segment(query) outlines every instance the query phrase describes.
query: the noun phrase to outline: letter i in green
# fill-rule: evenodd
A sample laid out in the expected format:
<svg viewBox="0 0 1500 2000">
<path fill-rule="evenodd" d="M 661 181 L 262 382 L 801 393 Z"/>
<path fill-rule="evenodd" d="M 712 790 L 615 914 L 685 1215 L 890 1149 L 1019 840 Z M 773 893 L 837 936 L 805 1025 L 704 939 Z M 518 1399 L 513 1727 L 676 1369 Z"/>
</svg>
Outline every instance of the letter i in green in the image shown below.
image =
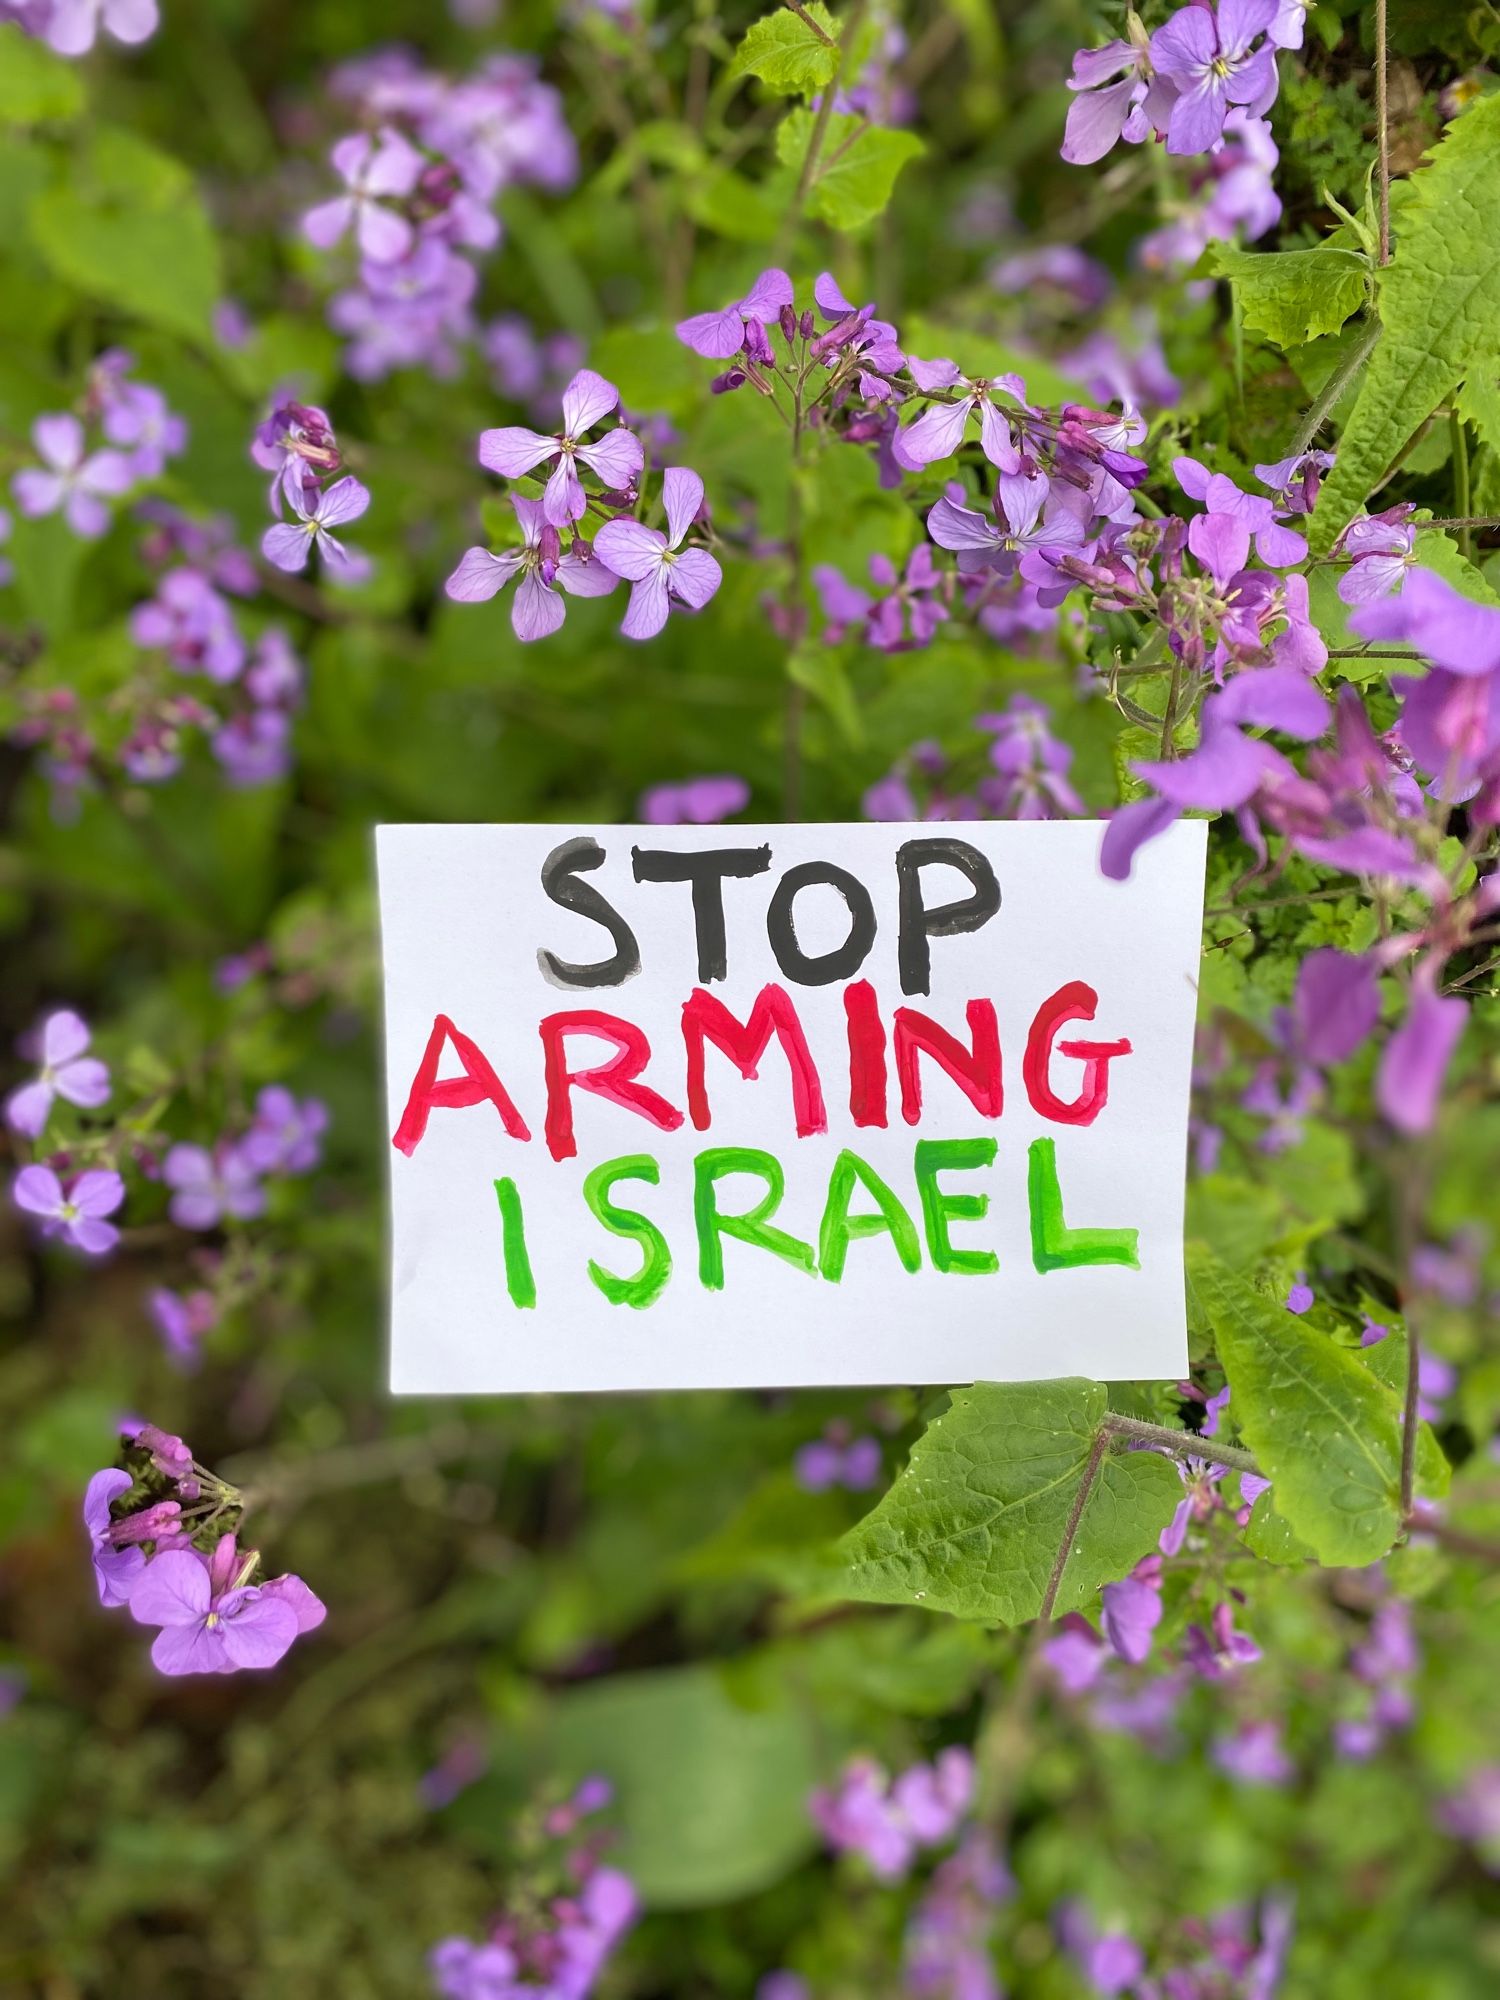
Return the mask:
<svg viewBox="0 0 1500 2000">
<path fill-rule="evenodd" d="M 508 1177 L 493 1181 L 502 1221 L 502 1239 L 507 1289 L 512 1302 L 518 1308 L 533 1308 L 536 1303 L 536 1287 L 525 1238 L 524 1218 L 519 1193 L 515 1181 Z"/>
</svg>

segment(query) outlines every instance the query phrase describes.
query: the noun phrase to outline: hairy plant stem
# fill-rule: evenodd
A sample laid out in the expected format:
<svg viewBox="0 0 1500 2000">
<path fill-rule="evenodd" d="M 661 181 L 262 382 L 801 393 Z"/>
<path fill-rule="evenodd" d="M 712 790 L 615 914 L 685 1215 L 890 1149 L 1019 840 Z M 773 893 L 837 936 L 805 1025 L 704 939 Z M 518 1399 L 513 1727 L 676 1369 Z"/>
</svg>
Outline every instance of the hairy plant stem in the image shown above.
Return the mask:
<svg viewBox="0 0 1500 2000">
<path fill-rule="evenodd" d="M 1473 560 L 1473 533 L 1468 521 L 1471 507 L 1471 472 L 1467 428 L 1456 407 L 1450 413 L 1450 436 L 1453 465 L 1455 517 L 1459 523 L 1458 541 L 1461 554 L 1468 562 Z"/>
<path fill-rule="evenodd" d="M 1376 100 L 1378 139 L 1379 261 L 1381 267 L 1388 266 L 1391 258 L 1389 102 L 1388 81 L 1388 0 L 1375 0 L 1376 82 Z"/>
<path fill-rule="evenodd" d="M 1378 318 L 1371 317 L 1350 352 L 1334 371 L 1313 404 L 1292 442 L 1288 455 L 1299 459 L 1309 450 L 1347 388 L 1368 361 L 1381 336 L 1382 329 Z"/>
<path fill-rule="evenodd" d="M 1104 1435 L 1125 1438 L 1162 1449 L 1179 1458 L 1195 1458 L 1233 1470 L 1263 1476 L 1253 1455 L 1237 1447 L 1223 1445 L 1201 1435 L 1154 1424 L 1111 1411 L 1103 1418 L 1101 1428 Z"/>
</svg>

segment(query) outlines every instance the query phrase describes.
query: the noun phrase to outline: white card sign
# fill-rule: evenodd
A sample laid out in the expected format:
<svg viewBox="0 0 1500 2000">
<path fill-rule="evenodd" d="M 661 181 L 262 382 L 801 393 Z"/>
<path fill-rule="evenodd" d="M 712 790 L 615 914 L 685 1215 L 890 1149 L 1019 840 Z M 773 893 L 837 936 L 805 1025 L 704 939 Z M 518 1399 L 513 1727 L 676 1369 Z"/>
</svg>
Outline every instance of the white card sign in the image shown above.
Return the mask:
<svg viewBox="0 0 1500 2000">
<path fill-rule="evenodd" d="M 377 830 L 386 996 L 393 1223 L 392 1388 L 403 1393 L 503 1392 L 1179 1376 L 1186 1368 L 1182 1249 L 1185 1150 L 1205 853 L 1204 823 L 1181 823 L 1143 850 L 1128 884 L 1100 876 L 1098 822 L 703 827 L 402 825 Z"/>
</svg>

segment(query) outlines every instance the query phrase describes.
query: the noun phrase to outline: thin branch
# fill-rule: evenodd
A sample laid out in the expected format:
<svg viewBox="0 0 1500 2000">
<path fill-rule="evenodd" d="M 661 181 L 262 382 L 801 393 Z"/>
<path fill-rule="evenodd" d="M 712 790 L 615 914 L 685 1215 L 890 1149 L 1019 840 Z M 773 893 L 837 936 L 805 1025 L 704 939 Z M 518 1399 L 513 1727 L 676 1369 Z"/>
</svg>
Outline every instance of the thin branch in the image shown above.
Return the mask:
<svg viewBox="0 0 1500 2000">
<path fill-rule="evenodd" d="M 1376 101 L 1378 136 L 1379 242 L 1379 263 L 1382 268 L 1391 262 L 1389 97 L 1388 88 L 1388 0 L 1375 0 L 1376 80 Z"/>
<path fill-rule="evenodd" d="M 828 47 L 837 47 L 836 41 L 809 12 L 800 0 L 784 0 L 784 4 L 789 7 L 810 30 L 818 40 Z"/>
<path fill-rule="evenodd" d="M 1153 1424 L 1110 1410 L 1101 1422 L 1105 1432 L 1163 1449 L 1180 1458 L 1195 1458 L 1258 1477 L 1262 1476 L 1254 1456 L 1240 1448 L 1220 1444 L 1199 1434 Z"/>
</svg>

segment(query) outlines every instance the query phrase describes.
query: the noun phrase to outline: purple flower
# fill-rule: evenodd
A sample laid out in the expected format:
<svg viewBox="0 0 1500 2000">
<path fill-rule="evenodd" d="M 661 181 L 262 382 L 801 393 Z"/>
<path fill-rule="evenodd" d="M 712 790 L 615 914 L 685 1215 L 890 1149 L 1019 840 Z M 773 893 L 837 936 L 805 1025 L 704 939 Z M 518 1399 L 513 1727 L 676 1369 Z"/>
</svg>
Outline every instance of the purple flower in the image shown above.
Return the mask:
<svg viewBox="0 0 1500 2000">
<path fill-rule="evenodd" d="M 713 359 L 729 359 L 746 344 L 746 326 L 753 325 L 759 329 L 778 318 L 783 306 L 791 306 L 794 295 L 792 280 L 784 270 L 773 268 L 762 271 L 747 295 L 723 309 L 693 316 L 676 324 L 676 337 L 702 357 Z"/>
<path fill-rule="evenodd" d="M 326 1609 L 300 1579 L 286 1575 L 257 1588 L 242 1581 L 254 1568 L 256 1557 L 240 1558 L 232 1534 L 221 1539 L 211 1560 L 192 1549 L 171 1549 L 154 1556 L 128 1598 L 132 1616 L 138 1623 L 159 1628 L 150 1657 L 159 1671 L 170 1676 L 266 1669 L 278 1663 L 299 1635 L 321 1623 Z"/>
<path fill-rule="evenodd" d="M 1278 12 L 1279 0 L 1220 0 L 1216 12 L 1205 5 L 1185 5 L 1151 37 L 1150 54 L 1156 68 L 1180 93 L 1169 114 L 1167 151 L 1176 154 L 1206 153 L 1220 137 L 1231 106 L 1247 106 L 1252 116 L 1264 114 L 1276 97 L 1278 81 L 1274 54 L 1269 46 L 1251 47 L 1271 25 Z"/>
<path fill-rule="evenodd" d="M 1471 601 L 1430 569 L 1413 568 L 1400 595 L 1364 606 L 1349 622 L 1362 639 L 1406 641 L 1442 669 L 1462 677 L 1490 677 L 1500 671 L 1500 609 Z"/>
<path fill-rule="evenodd" d="M 130 466 L 123 453 L 108 448 L 86 456 L 83 425 L 71 413 L 38 417 L 32 429 L 32 438 L 45 469 L 26 467 L 14 474 L 11 490 L 22 513 L 32 519 L 62 510 L 72 531 L 81 538 L 96 539 L 106 532 L 110 516 L 105 501 L 119 497 L 133 484 Z"/>
<path fill-rule="evenodd" d="M 1024 380 L 1012 373 L 990 378 L 966 378 L 949 359 L 928 363 L 909 356 L 907 366 L 919 390 L 928 393 L 955 387 L 962 391 L 954 402 L 935 403 L 896 435 L 897 456 L 902 464 L 913 471 L 951 456 L 962 446 L 969 418 L 977 413 L 980 423 L 980 444 L 985 457 L 1005 474 L 1018 474 L 1022 463 L 1008 423 L 993 399 L 1000 393 L 1028 410 Z M 1045 497 L 1046 480 L 1041 481 Z"/>
<path fill-rule="evenodd" d="M 515 576 L 520 578 L 511 616 L 513 631 L 524 642 L 549 636 L 563 624 L 566 611 L 553 583 L 574 596 L 593 597 L 610 593 L 621 578 L 594 552 L 584 555 L 585 546 L 576 540 L 571 551 L 562 555 L 557 530 L 545 521 L 542 503 L 511 495 L 511 503 L 522 528 L 523 546 L 497 555 L 478 547 L 467 551 L 445 585 L 446 594 L 456 602 L 488 601 Z"/>
<path fill-rule="evenodd" d="M 273 474 L 269 497 L 273 510 L 279 509 L 283 489 L 288 498 L 302 487 L 308 477 L 337 472 L 342 458 L 327 414 L 317 407 L 289 401 L 276 404 L 254 435 L 249 452 L 254 463 Z"/>
<path fill-rule="evenodd" d="M 1219 1679 L 1239 1665 L 1254 1663 L 1261 1658 L 1260 1648 L 1249 1637 L 1234 1630 L 1232 1607 L 1228 1602 L 1221 1602 L 1214 1610 L 1209 1631 L 1196 1624 L 1189 1627 L 1182 1648 L 1183 1662 L 1204 1679 Z"/>
<path fill-rule="evenodd" d="M 1173 460 L 1173 472 L 1184 492 L 1205 506 L 1210 515 L 1226 515 L 1241 522 L 1254 541 L 1257 555 L 1268 567 L 1280 568 L 1304 561 L 1309 550 L 1304 536 L 1277 523 L 1273 502 L 1265 497 L 1246 494 L 1226 475 L 1213 473 L 1191 457 L 1181 456 Z"/>
<path fill-rule="evenodd" d="M 264 708 L 236 715 L 213 734 L 210 746 L 229 787 L 246 788 L 272 783 L 284 777 L 290 768 L 290 726 L 286 715 L 278 710 Z"/>
<path fill-rule="evenodd" d="M 1150 1655 L 1153 1633 L 1162 1616 L 1160 1558 L 1147 1558 L 1128 1578 L 1103 1586 L 1101 1593 L 1101 1622 L 1105 1638 L 1117 1656 L 1131 1664 L 1140 1664 Z"/>
<path fill-rule="evenodd" d="M 1152 131 L 1166 128 L 1176 96 L 1176 86 L 1168 79 L 1157 75 L 1143 34 L 1137 39 L 1112 41 L 1100 49 L 1076 52 L 1068 88 L 1078 94 L 1069 109 L 1061 157 L 1070 164 L 1087 165 L 1102 159 L 1122 138 L 1132 144 L 1144 141 Z"/>
<path fill-rule="evenodd" d="M 254 1122 L 238 1144 L 241 1156 L 255 1173 L 301 1174 L 312 1170 L 321 1161 L 322 1137 L 328 1125 L 328 1110 L 322 1102 L 312 1097 L 299 1104 L 291 1092 L 281 1086 L 268 1086 L 259 1092 Z"/>
<path fill-rule="evenodd" d="M 562 395 L 563 429 L 552 437 L 518 426 L 487 430 L 479 438 L 479 461 L 486 469 L 508 478 L 520 478 L 541 464 L 557 460 L 542 495 L 543 519 L 558 529 L 582 518 L 589 504 L 575 467 L 578 461 L 589 467 L 610 492 L 630 491 L 644 464 L 644 450 L 637 436 L 620 426 L 591 443 L 582 443 L 584 435 L 619 405 L 618 389 L 594 372 L 584 368 L 575 374 Z"/>
<path fill-rule="evenodd" d="M 330 530 L 362 516 L 369 506 L 370 493 L 355 477 L 346 475 L 325 490 L 289 480 L 283 482 L 283 491 L 298 522 L 278 524 L 267 530 L 261 543 L 264 556 L 279 569 L 292 573 L 304 569 L 314 546 L 329 569 L 354 581 L 367 572 L 366 559 L 346 549 Z"/>
<path fill-rule="evenodd" d="M 1298 1279 L 1289 1290 L 1285 1300 L 1285 1307 L 1288 1312 L 1299 1316 L 1306 1313 L 1315 1302 L 1316 1296 L 1314 1289 L 1306 1282 L 1304 1274 L 1299 1274 Z"/>
<path fill-rule="evenodd" d="M 158 0 L 53 0 L 43 33 L 48 44 L 58 53 L 67 56 L 85 55 L 92 48 L 101 28 L 117 41 L 129 45 L 142 43 L 154 33 L 159 23 Z"/>
<path fill-rule="evenodd" d="M 110 444 L 130 447 L 128 466 L 134 480 L 157 479 L 164 472 L 168 458 L 179 455 L 186 447 L 189 429 L 184 419 L 171 411 L 162 392 L 146 384 L 120 383 L 104 407 L 101 427 Z"/>
<path fill-rule="evenodd" d="M 90 1478 L 84 1497 L 82 1517 L 89 1539 L 99 1603 L 111 1609 L 127 1603 L 147 1561 L 140 1547 L 118 1547 L 111 1539 L 111 1502 L 130 1490 L 134 1482 L 129 1473 L 114 1468 L 97 1472 Z"/>
<path fill-rule="evenodd" d="M 928 533 L 938 545 L 958 553 L 961 574 L 991 569 L 1004 579 L 1018 570 L 1027 581 L 1042 585 L 1059 582 L 1055 568 L 1046 558 L 1046 552 L 1080 548 L 1084 541 L 1084 531 L 1076 515 L 1052 496 L 1050 480 L 1044 475 L 1001 475 L 993 515 L 958 505 L 945 496 L 936 501 L 927 518 Z"/>
<path fill-rule="evenodd" d="M 878 1482 L 882 1465 L 880 1446 L 873 1437 L 863 1437 L 847 1442 L 847 1433 L 841 1425 L 834 1425 L 824 1436 L 801 1447 L 794 1457 L 794 1471 L 798 1484 L 807 1492 L 820 1492 L 839 1486 L 856 1491 L 868 1490 Z"/>
<path fill-rule="evenodd" d="M 24 1167 L 13 1181 L 12 1194 L 18 1207 L 42 1219 L 44 1236 L 60 1236 L 64 1241 L 89 1255 L 103 1255 L 119 1242 L 119 1230 L 104 1219 L 119 1209 L 125 1198 L 125 1185 L 119 1173 L 103 1169 L 90 1169 L 75 1177 L 65 1190 L 55 1171 L 41 1164 Z"/>
<path fill-rule="evenodd" d="M 253 1166 L 236 1145 L 221 1141 L 212 1152 L 196 1144 L 175 1144 L 168 1152 L 162 1164 L 162 1179 L 174 1192 L 168 1209 L 172 1220 L 181 1227 L 198 1230 L 213 1228 L 224 1217 L 252 1219 L 264 1211 L 266 1197 Z"/>
<path fill-rule="evenodd" d="M 331 163 L 347 187 L 345 193 L 313 208 L 303 217 L 303 230 L 309 241 L 322 250 L 331 249 L 352 226 L 362 255 L 377 263 L 391 263 L 404 256 L 413 242 L 412 224 L 387 204 L 412 194 L 422 173 L 423 158 L 399 133 L 388 129 L 377 136 L 360 133 L 342 139 L 332 148 Z"/>
<path fill-rule="evenodd" d="M 188 673 L 201 673 L 222 686 L 236 680 L 245 660 L 245 645 L 230 604 L 197 568 L 181 567 L 168 571 L 158 582 L 156 596 L 135 608 L 130 617 L 131 636 L 139 647 L 163 651 L 176 669 Z"/>
<path fill-rule="evenodd" d="M 613 520 L 600 529 L 594 544 L 602 562 L 633 585 L 621 633 L 639 641 L 655 636 L 667 622 L 670 596 L 694 610 L 702 609 L 718 590 L 723 577 L 718 561 L 705 549 L 679 547 L 703 505 L 703 480 L 692 470 L 671 467 L 663 474 L 663 499 L 668 525 L 667 535 L 628 518 Z"/>
<path fill-rule="evenodd" d="M 1353 955 L 1330 948 L 1319 948 L 1306 955 L 1299 968 L 1292 1006 L 1293 1032 L 1297 1052 L 1309 1062 L 1323 1067 L 1346 1060 L 1370 1037 L 1378 1023 L 1380 1010 L 1378 983 L 1379 966 L 1370 955 Z"/>
<path fill-rule="evenodd" d="M 1083 804 L 1066 777 L 1074 756 L 1070 747 L 1051 736 L 1047 708 L 1026 695 L 1014 695 L 1004 711 L 977 717 L 977 727 L 993 734 L 989 758 L 997 777 L 982 779 L 979 788 L 985 804 L 999 816 L 1024 820 L 1055 818 L 1084 811 Z"/>
<path fill-rule="evenodd" d="M 1268 1719 L 1247 1723 L 1230 1735 L 1217 1740 L 1212 1747 L 1213 1759 L 1220 1769 L 1238 1782 L 1258 1786 L 1277 1787 L 1287 1784 L 1295 1774 L 1295 1768 L 1282 1743 L 1280 1724 Z"/>
<path fill-rule="evenodd" d="M 1438 1810 L 1439 1823 L 1454 1837 L 1482 1846 L 1500 1848 L 1500 1764 L 1488 1764 L 1474 1770 L 1461 1789 L 1444 1800 Z"/>
<path fill-rule="evenodd" d="M 15 1132 L 34 1139 L 44 1130 L 55 1098 L 59 1097 L 82 1109 L 95 1109 L 105 1104 L 110 1094 L 110 1073 L 104 1062 L 85 1054 L 90 1045 L 90 1031 L 81 1016 L 64 1008 L 45 1017 L 38 1034 L 40 1066 L 37 1078 L 13 1091 L 5 1102 L 5 1120 Z"/>
<path fill-rule="evenodd" d="M 1398 1131 L 1411 1136 L 1430 1130 L 1436 1119 L 1441 1089 L 1453 1052 L 1465 1026 L 1468 1010 L 1461 998 L 1440 995 L 1435 989 L 1435 968 L 1429 959 L 1416 973 L 1406 1018 L 1388 1041 L 1377 1072 L 1375 1097 L 1382 1113 Z"/>
<path fill-rule="evenodd" d="M 1299 50 L 1303 47 L 1306 18 L 1308 13 L 1318 0 L 1278 0 L 1276 14 L 1267 31 L 1269 41 L 1277 47 L 1292 50 Z"/>
<path fill-rule="evenodd" d="M 1358 606 L 1400 591 L 1415 560 L 1416 530 L 1409 522 L 1380 517 L 1359 518 L 1348 527 L 1342 541 L 1343 553 L 1350 558 L 1351 565 L 1339 582 L 1338 595 L 1346 605 Z"/>
<path fill-rule="evenodd" d="M 654 825 L 699 825 L 720 823 L 746 806 L 750 795 L 749 785 L 737 776 L 725 774 L 694 778 L 678 784 L 665 784 L 651 788 L 641 796 L 638 809 L 644 823 Z"/>
<path fill-rule="evenodd" d="M 169 1359 L 182 1371 L 197 1366 L 201 1338 L 218 1322 L 218 1308 L 212 1293 L 199 1290 L 184 1296 L 166 1287 L 156 1287 L 148 1294 L 147 1305 L 150 1316 L 162 1340 Z"/>
</svg>

